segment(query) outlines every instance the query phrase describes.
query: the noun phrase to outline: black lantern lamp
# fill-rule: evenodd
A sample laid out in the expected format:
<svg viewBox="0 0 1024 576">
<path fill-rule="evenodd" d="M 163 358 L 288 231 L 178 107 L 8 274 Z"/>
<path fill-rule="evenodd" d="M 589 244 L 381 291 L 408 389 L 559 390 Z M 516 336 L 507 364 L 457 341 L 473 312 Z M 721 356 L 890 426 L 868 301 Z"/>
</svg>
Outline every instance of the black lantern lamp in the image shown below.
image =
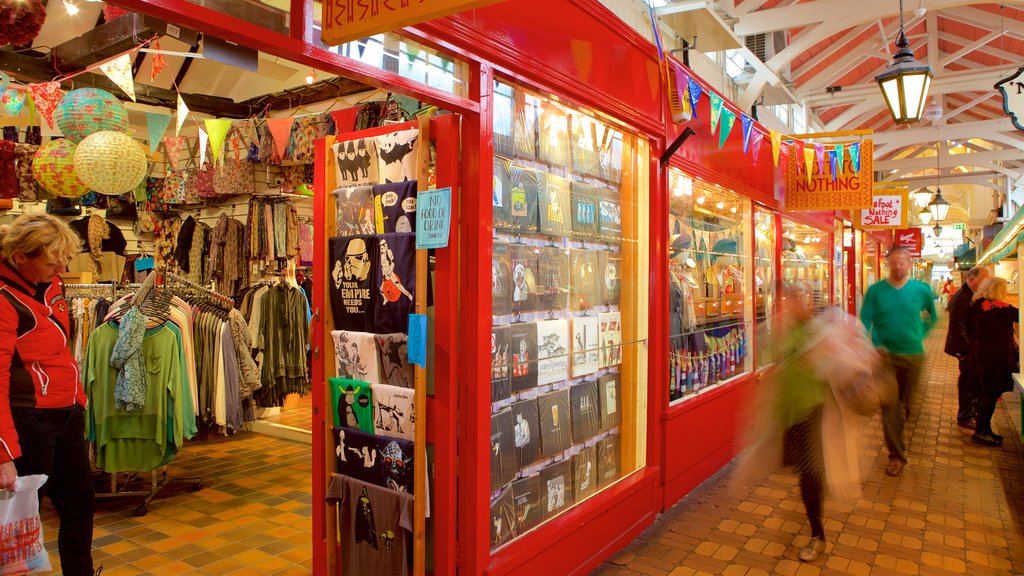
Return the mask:
<svg viewBox="0 0 1024 576">
<path fill-rule="evenodd" d="M 904 124 L 918 121 L 923 113 L 932 76 L 930 67 L 915 60 L 904 32 L 903 9 L 903 2 L 900 0 L 900 30 L 896 43 L 897 51 L 891 65 L 875 78 L 881 89 L 887 106 L 895 123 Z"/>
</svg>

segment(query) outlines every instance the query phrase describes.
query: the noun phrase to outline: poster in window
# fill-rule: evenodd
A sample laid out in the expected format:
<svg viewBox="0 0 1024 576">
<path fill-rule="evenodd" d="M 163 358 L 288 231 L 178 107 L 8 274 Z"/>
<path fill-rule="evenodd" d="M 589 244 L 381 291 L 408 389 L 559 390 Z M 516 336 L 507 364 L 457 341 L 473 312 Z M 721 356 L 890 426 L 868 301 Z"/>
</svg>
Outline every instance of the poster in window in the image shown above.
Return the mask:
<svg viewBox="0 0 1024 576">
<path fill-rule="evenodd" d="M 597 434 L 601 428 L 601 422 L 600 405 L 598 397 L 598 383 L 595 379 L 575 385 L 570 388 L 570 396 L 572 420 L 572 441 L 576 444 L 585 442 Z"/>
<path fill-rule="evenodd" d="M 511 160 L 496 155 L 493 161 L 492 203 L 493 227 L 500 230 L 508 229 L 512 222 L 512 195 Z"/>
<path fill-rule="evenodd" d="M 572 286 L 571 303 L 573 310 L 587 310 L 598 304 L 600 296 L 599 279 L 599 259 L 596 251 L 584 249 L 574 249 L 570 255 L 571 263 Z"/>
<path fill-rule="evenodd" d="M 597 445 L 598 471 L 599 488 L 602 488 L 619 479 L 620 473 L 620 439 L 618 434 L 613 434 L 599 441 Z"/>
<path fill-rule="evenodd" d="M 519 480 L 512 483 L 512 487 L 517 523 L 517 534 L 522 534 L 538 525 L 542 518 L 542 490 L 539 473 Z"/>
<path fill-rule="evenodd" d="M 491 333 L 491 402 L 498 402 L 509 397 L 511 392 L 510 383 L 511 364 L 510 352 L 511 338 L 509 325 L 493 326 Z"/>
<path fill-rule="evenodd" d="M 574 239 L 583 240 L 592 240 L 598 238 L 598 217 L 597 196 L 594 192 L 597 187 L 572 181 L 571 188 L 571 219 L 572 235 Z"/>
<path fill-rule="evenodd" d="M 569 131 L 568 120 L 568 114 L 558 105 L 552 102 L 543 102 L 540 109 L 539 144 L 539 152 L 540 160 L 553 166 L 562 167 L 568 166 L 570 161 L 569 148 L 570 142 L 568 136 Z"/>
<path fill-rule="evenodd" d="M 622 339 L 621 316 L 621 312 L 607 312 L 599 314 L 601 346 L 600 347 L 600 367 L 605 368 L 621 364 L 622 360 Z"/>
<path fill-rule="evenodd" d="M 514 419 L 511 408 L 505 408 L 491 416 L 491 446 L 490 450 L 491 470 L 491 491 L 496 491 L 513 480 L 517 471 L 515 446 L 513 437 L 514 431 Z"/>
<path fill-rule="evenodd" d="M 533 169 L 512 165 L 510 172 L 511 184 L 510 217 L 511 223 L 509 228 L 512 233 L 519 234 L 532 234 L 538 232 L 539 220 L 539 195 L 545 184 L 546 175 Z"/>
<path fill-rule="evenodd" d="M 516 524 L 515 501 L 513 495 L 513 491 L 510 487 L 501 491 L 499 496 L 491 502 L 490 515 L 491 548 L 495 548 L 508 542 L 516 536 Z"/>
<path fill-rule="evenodd" d="M 511 406 L 513 420 L 513 439 L 516 457 L 516 465 L 519 470 L 535 463 L 540 455 L 540 431 L 537 408 L 537 403 L 535 399 L 519 401 Z"/>
<path fill-rule="evenodd" d="M 574 501 L 579 502 L 597 492 L 598 484 L 597 455 L 597 447 L 594 445 L 585 448 L 573 456 L 571 462 L 573 471 Z"/>
<path fill-rule="evenodd" d="M 510 244 L 511 283 L 511 309 L 514 314 L 520 314 L 538 309 L 540 304 L 540 288 L 538 283 L 539 271 L 539 248 L 523 244 Z"/>
<path fill-rule="evenodd" d="M 515 90 L 513 95 L 514 115 L 513 131 L 515 146 L 515 155 L 522 158 L 531 160 L 536 159 L 537 117 L 540 101 L 537 97 L 525 93 L 520 90 Z"/>
<path fill-rule="evenodd" d="M 569 355 L 569 339 L 568 322 L 565 318 L 536 322 L 538 372 L 537 385 L 544 385 L 563 381 L 568 377 Z"/>
<path fill-rule="evenodd" d="M 601 272 L 601 281 L 600 285 L 602 292 L 602 301 L 605 306 L 616 306 L 619 304 L 621 292 L 621 280 L 622 262 L 620 253 L 613 250 L 604 250 L 599 252 L 599 268 Z"/>
<path fill-rule="evenodd" d="M 598 316 L 579 316 L 572 318 L 572 337 L 571 341 L 572 351 L 572 377 L 575 378 L 596 372 L 599 367 L 600 338 L 599 321 Z"/>
<path fill-rule="evenodd" d="M 510 328 L 511 393 L 517 393 L 537 386 L 538 380 L 538 370 L 537 357 L 538 353 L 537 334 L 537 323 L 513 323 Z"/>
<path fill-rule="evenodd" d="M 548 311 L 558 311 L 567 309 L 569 300 L 570 288 L 570 274 L 569 257 L 564 249 L 552 246 L 539 247 L 538 260 L 538 309 Z"/>
<path fill-rule="evenodd" d="M 374 332 L 374 283 L 376 270 L 379 265 L 379 239 L 374 236 L 350 236 L 329 238 L 331 273 L 329 283 L 329 292 L 335 329 L 365 332 Z"/>
<path fill-rule="evenodd" d="M 544 520 L 550 519 L 573 505 L 572 467 L 569 460 L 551 464 L 542 469 L 540 473 L 540 478 L 542 494 L 542 511 Z"/>
<path fill-rule="evenodd" d="M 492 251 L 492 315 L 499 316 L 510 314 L 512 310 L 513 285 L 512 274 L 512 267 L 508 242 L 494 241 Z"/>
<path fill-rule="evenodd" d="M 568 390 L 560 390 L 539 396 L 537 400 L 541 435 L 541 457 L 548 457 L 561 452 L 568 448 L 571 443 L 571 411 Z"/>
<path fill-rule="evenodd" d="M 605 431 L 613 428 L 619 424 L 621 416 L 621 412 L 619 408 L 620 382 L 620 375 L 617 373 L 602 376 L 598 381 L 598 396 L 601 420 L 601 430 Z"/>
<path fill-rule="evenodd" d="M 567 237 L 572 234 L 571 219 L 570 182 L 564 178 L 553 174 L 548 174 L 544 180 L 544 185 L 540 190 L 540 231 L 550 236 Z"/>
</svg>

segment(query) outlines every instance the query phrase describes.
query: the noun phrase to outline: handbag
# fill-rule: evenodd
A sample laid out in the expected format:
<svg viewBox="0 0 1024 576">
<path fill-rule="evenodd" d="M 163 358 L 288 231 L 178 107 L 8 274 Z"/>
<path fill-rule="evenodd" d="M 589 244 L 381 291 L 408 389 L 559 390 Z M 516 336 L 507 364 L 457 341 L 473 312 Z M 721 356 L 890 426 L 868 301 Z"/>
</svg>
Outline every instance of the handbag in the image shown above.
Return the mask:
<svg viewBox="0 0 1024 576">
<path fill-rule="evenodd" d="M 121 196 L 109 197 L 106 213 L 106 218 L 112 220 L 116 219 L 133 221 L 137 219 L 137 207 L 135 201 L 128 200 Z"/>
<path fill-rule="evenodd" d="M 212 188 L 215 196 L 250 195 L 255 192 L 255 172 L 253 164 L 245 160 L 236 161 L 225 160 L 222 166 L 216 168 L 213 172 Z"/>
<path fill-rule="evenodd" d="M 16 492 L 0 492 L 0 534 L 11 535 L 3 540 L 3 562 L 0 562 L 0 576 L 15 575 L 38 572 L 50 572 L 52 568 L 47 551 L 44 546 L 43 527 L 39 513 L 38 489 L 47 481 L 47 475 L 30 475 L 16 478 Z"/>
</svg>

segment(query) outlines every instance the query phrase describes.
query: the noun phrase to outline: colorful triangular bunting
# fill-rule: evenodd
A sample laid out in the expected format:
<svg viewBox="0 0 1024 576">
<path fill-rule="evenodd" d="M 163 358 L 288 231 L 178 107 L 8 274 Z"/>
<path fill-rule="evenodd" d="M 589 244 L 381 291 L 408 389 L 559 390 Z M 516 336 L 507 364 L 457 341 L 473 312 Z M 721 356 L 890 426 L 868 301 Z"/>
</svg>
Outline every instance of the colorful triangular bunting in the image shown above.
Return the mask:
<svg viewBox="0 0 1024 576">
<path fill-rule="evenodd" d="M 284 118 L 270 118 L 266 119 L 269 128 L 273 138 L 273 144 L 276 158 L 283 158 L 286 147 L 289 140 L 292 126 L 294 122 L 294 117 L 286 117 Z"/>
<path fill-rule="evenodd" d="M 148 134 L 150 153 L 156 151 L 163 137 L 163 135 L 173 118 L 169 115 L 147 112 L 146 114 Z"/>
<path fill-rule="evenodd" d="M 723 147 L 734 124 L 736 119 L 736 114 L 725 107 L 722 111 L 722 119 L 721 117 L 722 127 L 719 134 L 719 149 Z"/>
<path fill-rule="evenodd" d="M 53 127 L 53 113 L 61 100 L 63 95 L 60 89 L 60 82 L 50 82 L 38 84 L 28 84 L 27 90 L 32 99 L 33 103 L 52 130 Z"/>
<path fill-rule="evenodd" d="M 845 155 L 844 144 L 836 144 L 834 149 L 835 153 L 838 163 L 838 170 L 839 174 L 843 174 L 844 172 Z"/>
<path fill-rule="evenodd" d="M 824 176 L 824 161 L 825 153 L 823 144 L 815 144 L 814 148 L 816 156 L 818 168 L 818 173 Z"/>
<path fill-rule="evenodd" d="M 151 55 L 151 70 L 150 77 L 151 81 L 155 81 L 157 77 L 166 65 L 166 60 L 164 54 L 157 52 L 153 52 Z M 152 50 L 161 50 L 160 46 L 159 39 L 155 39 L 152 44 Z"/>
<path fill-rule="evenodd" d="M 809 184 L 810 183 L 813 170 L 813 166 L 815 155 L 815 150 L 811 148 L 804 148 L 803 153 L 805 168 L 806 177 Z"/>
<path fill-rule="evenodd" d="M 849 152 L 853 169 L 855 172 L 859 172 L 860 170 L 861 155 L 860 154 L 861 144 L 858 142 L 850 145 Z"/>
<path fill-rule="evenodd" d="M 99 66 L 100 70 L 123 91 L 131 98 L 133 102 L 136 101 L 131 59 L 127 52 Z"/>
<path fill-rule="evenodd" d="M 179 92 L 177 104 L 176 130 L 175 135 L 180 135 L 180 130 L 187 117 L 189 110 Z"/>
<path fill-rule="evenodd" d="M 713 92 L 709 92 L 709 94 L 711 105 L 711 131 L 713 135 L 717 129 L 717 128 L 721 115 L 724 103 L 723 99 L 717 94 Z"/>
<path fill-rule="evenodd" d="M 199 128 L 199 135 L 198 139 L 199 151 L 199 169 L 202 170 L 204 166 L 206 158 L 206 152 L 207 148 L 208 136 L 206 132 L 201 128 Z"/>
<path fill-rule="evenodd" d="M 226 136 L 232 124 L 232 120 L 228 119 L 206 119 L 204 123 L 210 139 L 212 159 L 215 164 L 222 163 L 221 154 Z"/>
<path fill-rule="evenodd" d="M 689 96 L 691 104 L 693 118 L 697 118 L 697 108 L 702 91 L 701 87 L 692 77 L 687 80 Z"/>
<path fill-rule="evenodd" d="M 754 164 L 756 165 L 758 161 L 760 154 L 761 148 L 763 141 L 763 136 L 759 131 L 754 131 L 753 134 L 752 151 Z"/>
<path fill-rule="evenodd" d="M 741 122 L 743 141 L 743 151 L 745 155 L 748 152 L 751 136 L 753 129 L 753 119 L 745 114 L 741 114 Z"/>
<path fill-rule="evenodd" d="M 779 163 L 780 155 L 781 142 L 782 134 L 774 130 L 770 130 L 769 134 L 772 145 L 772 152 L 773 156 L 774 164 L 777 167 Z"/>
</svg>

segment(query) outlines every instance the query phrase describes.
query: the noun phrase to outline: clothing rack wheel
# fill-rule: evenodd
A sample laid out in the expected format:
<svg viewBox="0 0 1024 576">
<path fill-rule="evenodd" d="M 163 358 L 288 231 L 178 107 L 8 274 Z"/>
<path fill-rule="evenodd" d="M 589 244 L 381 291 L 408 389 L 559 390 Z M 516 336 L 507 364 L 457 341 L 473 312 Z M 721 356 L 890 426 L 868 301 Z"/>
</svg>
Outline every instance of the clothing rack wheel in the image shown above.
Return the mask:
<svg viewBox="0 0 1024 576">
<path fill-rule="evenodd" d="M 145 516 L 148 512 L 148 506 L 161 492 L 165 488 L 172 483 L 189 483 L 188 492 L 196 492 L 202 489 L 203 482 L 201 477 L 193 477 L 173 478 L 167 473 L 166 466 L 152 471 L 148 490 L 131 490 L 131 484 L 140 478 L 139 473 L 130 473 L 119 488 L 118 483 L 118 475 L 123 473 L 110 473 L 110 492 L 103 492 L 94 494 L 97 499 L 127 498 L 134 497 L 144 497 L 141 501 L 136 504 L 134 515 L 138 517 Z"/>
</svg>

